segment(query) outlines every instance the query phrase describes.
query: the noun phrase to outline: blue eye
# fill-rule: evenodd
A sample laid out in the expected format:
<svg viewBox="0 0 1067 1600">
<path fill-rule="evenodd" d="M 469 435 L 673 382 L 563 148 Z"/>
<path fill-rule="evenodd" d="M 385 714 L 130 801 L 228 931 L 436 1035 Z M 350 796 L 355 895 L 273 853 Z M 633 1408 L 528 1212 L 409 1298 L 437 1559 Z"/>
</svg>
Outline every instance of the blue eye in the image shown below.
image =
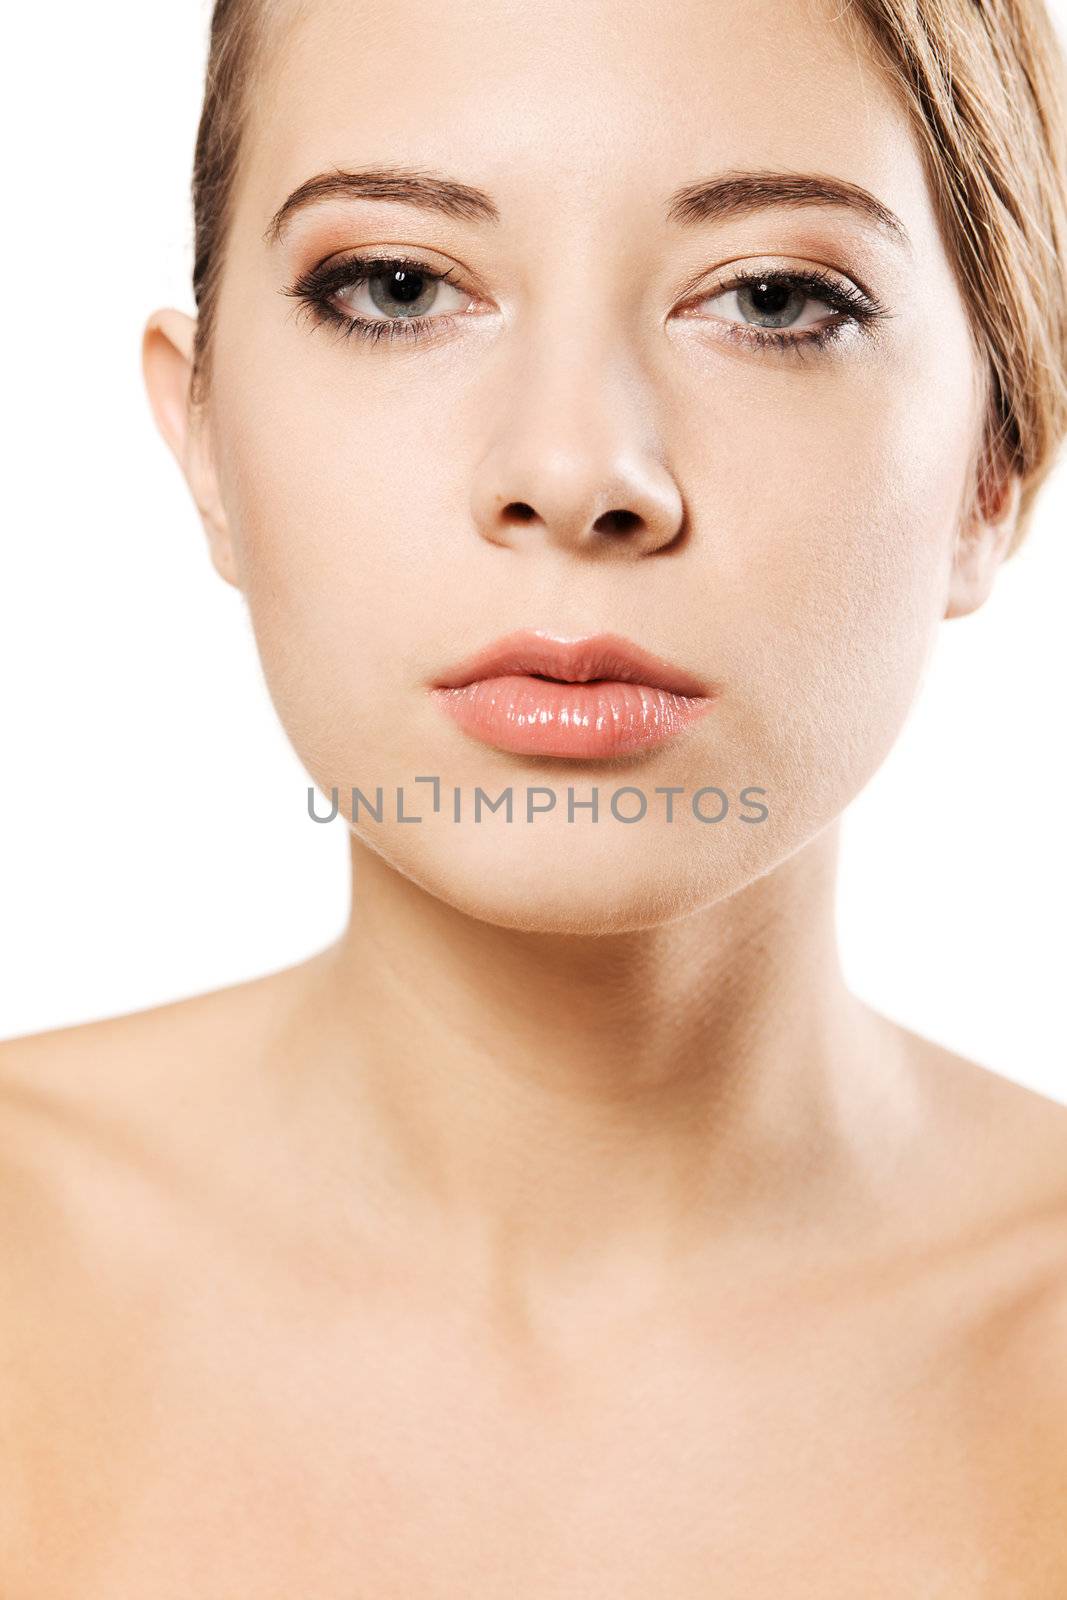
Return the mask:
<svg viewBox="0 0 1067 1600">
<path fill-rule="evenodd" d="M 457 313 L 431 317 L 427 314 L 440 297 L 441 285 L 447 285 L 452 292 L 463 296 L 451 271 L 437 272 L 419 259 L 403 257 L 354 257 L 326 263 L 303 275 L 285 293 L 301 301 L 315 319 L 338 327 L 346 335 L 354 334 L 369 339 L 419 338 L 431 323 L 451 323 Z M 366 285 L 373 305 L 385 314 L 380 319 L 343 308 L 337 301 Z"/>
<path fill-rule="evenodd" d="M 735 274 L 729 282 L 703 298 L 702 303 L 732 294 L 744 320 L 738 322 L 722 319 L 730 329 L 726 337 L 737 343 L 775 350 L 787 350 L 798 355 L 825 347 L 852 325 L 866 331 L 889 312 L 853 284 L 845 284 L 817 268 L 803 269 L 744 270 Z M 794 332 L 778 331 L 793 327 L 806 303 L 815 300 L 827 308 L 831 318 L 821 326 L 803 327 Z"/>
<path fill-rule="evenodd" d="M 466 315 L 470 307 L 442 315 L 428 315 L 440 298 L 442 284 L 452 293 L 470 300 L 450 271 L 436 271 L 416 257 L 353 257 L 321 263 L 282 292 L 299 300 L 315 321 L 336 326 L 346 337 L 354 334 L 366 340 L 415 340 Z M 800 355 L 823 348 L 850 326 L 866 329 L 889 312 L 853 284 L 846 284 L 819 269 L 742 270 L 702 301 L 733 294 L 744 319 L 715 318 L 729 331 L 723 336 L 740 345 Z M 813 300 L 825 305 L 831 317 L 824 325 L 787 332 L 797 319 L 797 306 Z M 381 318 L 354 311 L 339 302 L 365 286 Z"/>
</svg>

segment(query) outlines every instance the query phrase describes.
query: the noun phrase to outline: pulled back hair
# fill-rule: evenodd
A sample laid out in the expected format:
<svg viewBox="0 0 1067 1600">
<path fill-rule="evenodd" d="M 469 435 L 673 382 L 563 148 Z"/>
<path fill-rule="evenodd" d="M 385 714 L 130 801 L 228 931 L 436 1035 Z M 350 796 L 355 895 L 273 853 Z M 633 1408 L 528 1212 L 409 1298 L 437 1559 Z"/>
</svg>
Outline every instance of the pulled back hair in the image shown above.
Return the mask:
<svg viewBox="0 0 1067 1600">
<path fill-rule="evenodd" d="M 919 148 L 936 215 L 983 366 L 985 411 L 978 453 L 976 488 L 989 468 L 1018 473 L 1022 487 L 1013 551 L 1028 531 L 1035 497 L 1057 462 L 1067 428 L 1067 91 L 1063 49 L 1043 0 L 849 0 L 841 16 L 858 20 L 906 108 Z M 211 21 L 204 99 L 196 142 L 192 191 L 195 233 L 193 287 L 198 314 L 191 399 L 199 407 L 209 395 L 212 338 L 229 226 L 253 95 L 279 0 L 216 0 Z"/>
<path fill-rule="evenodd" d="M 226 246 L 245 143 L 244 135 L 252 109 L 254 85 L 264 56 L 267 35 L 278 0 L 215 0 L 211 19 L 203 101 L 196 140 L 192 182 L 194 226 L 194 259 L 192 281 L 197 317 L 190 398 L 195 407 L 204 406 L 209 393 L 213 335 Z"/>
</svg>

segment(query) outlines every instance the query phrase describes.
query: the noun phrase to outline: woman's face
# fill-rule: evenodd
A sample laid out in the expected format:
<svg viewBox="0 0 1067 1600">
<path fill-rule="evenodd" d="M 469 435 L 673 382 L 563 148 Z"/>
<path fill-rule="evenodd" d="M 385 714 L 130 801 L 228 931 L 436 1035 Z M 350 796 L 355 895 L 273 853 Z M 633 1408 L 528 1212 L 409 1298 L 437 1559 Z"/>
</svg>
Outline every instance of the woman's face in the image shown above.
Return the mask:
<svg viewBox="0 0 1067 1600">
<path fill-rule="evenodd" d="M 436 10 L 315 0 L 273 33 L 246 141 L 217 315 L 208 435 L 226 531 L 215 558 L 245 592 L 268 684 L 290 740 L 318 785 L 351 818 L 351 788 L 384 793 L 381 823 L 362 810 L 355 831 L 399 870 L 445 901 L 492 923 L 543 930 L 618 930 L 664 922 L 732 893 L 785 859 L 833 819 L 876 771 L 902 725 L 951 594 L 954 556 L 980 424 L 979 366 L 904 110 L 830 0 L 543 1 L 453 0 Z M 640 754 L 596 761 L 514 754 L 475 739 L 441 711 L 428 687 L 471 651 L 521 627 L 571 638 L 610 630 L 713 684 L 715 706 L 680 734 Z M 450 280 L 424 280 L 413 309 L 427 318 L 418 338 L 343 336 L 283 292 L 325 261 L 405 254 Z M 486 192 L 497 218 L 342 192 L 290 208 L 276 238 L 265 235 L 287 198 L 316 176 L 374 168 L 414 169 Z M 722 176 L 754 173 L 828 177 L 864 190 L 899 220 L 903 233 L 848 204 L 701 205 L 695 189 Z M 812 293 L 728 290 L 737 272 L 818 272 L 854 306 L 882 309 L 864 326 Z M 384 323 L 412 315 L 387 276 L 334 293 L 336 308 Z M 717 823 L 695 815 L 692 796 L 714 785 L 730 808 Z M 473 815 L 476 788 L 493 799 L 510 785 L 515 807 Z M 555 792 L 555 810 L 525 810 L 532 787 Z M 723 800 L 706 793 L 695 807 L 714 819 Z M 632 513 L 605 535 L 604 511 Z M 784 346 L 743 341 L 776 330 Z M 799 344 L 834 323 L 836 338 Z"/>
</svg>

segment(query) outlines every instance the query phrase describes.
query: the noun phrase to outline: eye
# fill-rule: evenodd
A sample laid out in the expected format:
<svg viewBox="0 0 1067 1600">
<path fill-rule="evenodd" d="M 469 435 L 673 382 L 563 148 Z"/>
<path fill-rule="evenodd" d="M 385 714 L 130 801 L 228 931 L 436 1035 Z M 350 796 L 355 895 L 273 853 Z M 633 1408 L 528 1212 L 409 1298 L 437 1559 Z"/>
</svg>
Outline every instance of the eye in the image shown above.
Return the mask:
<svg viewBox="0 0 1067 1600">
<path fill-rule="evenodd" d="M 372 271 L 363 270 L 335 295 L 339 305 L 350 314 L 373 320 L 374 308 L 386 316 L 396 315 L 412 318 L 427 315 L 444 298 L 446 311 L 449 296 L 463 298 L 444 274 L 436 274 L 423 265 L 417 267 L 401 262 L 390 262 Z M 368 314 L 366 299 L 372 303 Z M 442 296 L 442 286 L 446 287 L 446 293 Z"/>
<path fill-rule="evenodd" d="M 744 321 L 766 329 L 803 327 L 805 309 L 810 315 L 820 305 L 805 286 L 765 278 L 745 282 L 740 287 L 734 288 L 715 298 L 728 300 L 731 296 Z"/>
<path fill-rule="evenodd" d="M 377 257 L 357 256 L 321 262 L 281 292 L 298 300 L 314 321 L 334 326 L 346 337 L 353 334 L 368 340 L 417 339 L 447 328 L 474 309 L 473 297 L 463 290 L 452 270 L 438 271 L 417 257 L 392 255 Z M 855 285 L 841 281 L 818 268 L 803 269 L 744 270 L 700 304 L 725 300 L 740 314 L 736 319 L 728 315 L 712 318 L 729 330 L 723 336 L 743 346 L 783 350 L 798 356 L 822 347 L 851 326 L 865 330 L 889 312 Z M 805 307 L 821 304 L 830 315 L 814 325 L 805 320 Z"/>
<path fill-rule="evenodd" d="M 305 273 L 284 293 L 299 300 L 314 320 L 335 325 L 344 333 L 370 338 L 417 338 L 429 324 L 448 323 L 469 312 L 471 297 L 459 287 L 451 270 L 437 271 L 414 257 L 356 257 L 327 261 Z"/>
<path fill-rule="evenodd" d="M 753 347 L 790 350 L 797 355 L 825 345 L 853 326 L 867 332 L 876 320 L 887 314 L 886 309 L 856 286 L 838 279 L 818 268 L 804 269 L 749 269 L 736 273 L 728 283 L 698 303 L 704 305 L 725 302 L 717 318 L 730 329 L 724 336 L 735 342 Z"/>
</svg>

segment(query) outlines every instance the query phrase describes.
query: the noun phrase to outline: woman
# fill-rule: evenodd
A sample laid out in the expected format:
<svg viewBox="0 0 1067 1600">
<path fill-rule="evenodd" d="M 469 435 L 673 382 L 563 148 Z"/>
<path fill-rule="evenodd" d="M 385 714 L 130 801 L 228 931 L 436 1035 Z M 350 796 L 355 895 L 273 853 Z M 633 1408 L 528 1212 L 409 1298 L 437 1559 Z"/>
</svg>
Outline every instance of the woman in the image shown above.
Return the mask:
<svg viewBox="0 0 1067 1600">
<path fill-rule="evenodd" d="M 170 308 L 148 320 L 143 355 L 150 404 L 195 497 L 217 571 L 245 596 L 275 707 L 319 794 L 350 826 L 354 903 L 344 937 L 295 968 L 151 1011 L 8 1042 L 2 1058 L 4 1600 L 385 1596 L 1054 1597 L 1067 1590 L 1067 1110 L 901 1028 L 853 998 L 840 977 L 832 911 L 839 816 L 885 758 L 910 709 L 940 623 L 980 607 L 1020 538 L 1067 429 L 1063 63 L 1040 0 L 885 0 L 510 6 L 465 0 L 423 14 L 338 0 L 219 0 L 195 165 L 197 322 Z"/>
</svg>

